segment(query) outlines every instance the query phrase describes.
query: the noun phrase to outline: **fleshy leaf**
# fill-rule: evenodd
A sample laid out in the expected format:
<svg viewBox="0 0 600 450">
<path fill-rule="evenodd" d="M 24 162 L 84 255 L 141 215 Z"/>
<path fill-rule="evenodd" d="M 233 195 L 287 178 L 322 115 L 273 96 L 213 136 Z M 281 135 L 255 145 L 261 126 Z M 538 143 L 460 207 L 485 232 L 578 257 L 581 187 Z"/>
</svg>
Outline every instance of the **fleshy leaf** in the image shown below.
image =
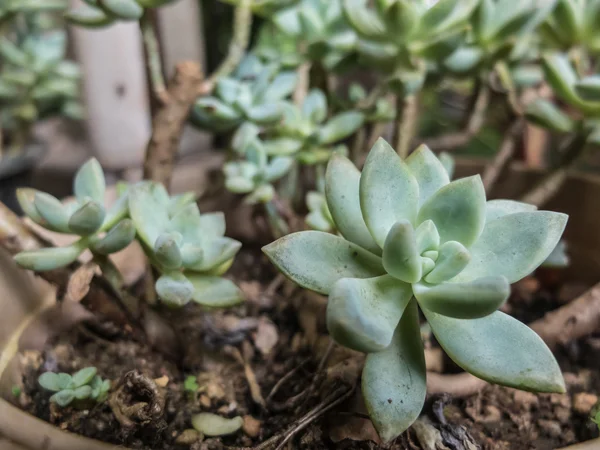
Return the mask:
<svg viewBox="0 0 600 450">
<path fill-rule="evenodd" d="M 418 252 L 417 248 L 414 227 L 406 220 L 402 220 L 395 223 L 390 230 L 385 241 L 382 258 L 384 268 L 392 276 L 407 283 L 416 283 L 422 278 L 422 266 L 421 257 Z"/>
<path fill-rule="evenodd" d="M 337 228 L 346 239 L 378 255 L 382 254 L 381 250 L 372 237 L 365 223 L 361 213 L 359 193 L 360 173 L 348 158 L 335 153 L 328 164 L 326 174 L 325 193 L 327 200 L 327 204 Z"/>
<path fill-rule="evenodd" d="M 327 113 L 327 101 L 323 92 L 317 89 L 314 89 L 309 92 L 302 105 L 302 112 L 303 116 L 316 123 L 320 123 L 325 120 Z"/>
<path fill-rule="evenodd" d="M 328 145 L 339 141 L 349 136 L 362 126 L 364 119 L 364 114 L 356 111 L 346 111 L 332 117 L 325 125 L 320 128 L 318 136 L 319 143 L 322 145 Z"/>
<path fill-rule="evenodd" d="M 454 362 L 467 371 L 478 377 L 490 382 L 519 389 L 540 392 L 565 392 L 565 386 L 561 371 L 551 352 L 542 340 L 535 332 L 519 321 L 499 311 L 483 318 L 468 320 L 450 318 L 422 309 L 438 342 Z"/>
<path fill-rule="evenodd" d="M 174 233 L 163 233 L 158 237 L 154 246 L 154 252 L 157 260 L 165 269 L 176 269 L 182 266 L 182 258 L 179 246 L 179 242 L 182 235 L 176 232 Z"/>
<path fill-rule="evenodd" d="M 332 234 L 315 231 L 306 231 L 289 234 L 264 247 L 263 251 L 269 258 L 284 274 L 303 287 L 327 295 L 337 281 L 343 278 L 370 278 L 385 274 L 380 258 L 357 245 Z"/>
<path fill-rule="evenodd" d="M 475 242 L 483 230 L 485 223 L 485 211 L 486 197 L 481 179 L 478 175 L 454 181 L 440 189 L 424 203 L 419 212 L 418 219 L 419 224 L 429 219 L 433 221 L 437 228 L 442 242 L 453 240 L 457 241 L 468 247 Z"/>
<path fill-rule="evenodd" d="M 568 216 L 561 213 L 546 211 L 535 211 L 531 212 L 520 212 L 503 216 L 488 223 L 477 242 L 470 249 L 472 259 L 465 269 L 451 281 L 471 281 L 480 277 L 497 275 L 505 276 L 510 283 L 514 283 L 532 272 L 547 258 L 558 242 L 566 225 Z"/>
<path fill-rule="evenodd" d="M 67 387 L 73 389 L 80 387 L 89 383 L 94 377 L 97 373 L 97 369 L 94 367 L 86 367 L 73 374 L 70 383 Z"/>
<path fill-rule="evenodd" d="M 61 385 L 59 374 L 51 372 L 46 372 L 41 374 L 38 379 L 38 383 L 45 389 L 51 391 L 58 392 L 66 386 Z"/>
<path fill-rule="evenodd" d="M 140 19 L 143 14 L 143 7 L 134 0 L 101 0 L 101 7 L 106 10 L 110 13 L 124 20 L 136 20 Z"/>
<path fill-rule="evenodd" d="M 39 214 L 46 224 L 46 227 L 54 231 L 66 233 L 70 232 L 68 225 L 69 215 L 64 205 L 55 197 L 44 192 L 36 191 L 34 200 L 34 204 Z"/>
<path fill-rule="evenodd" d="M 411 286 L 388 275 L 367 279 L 360 279 L 344 278 L 336 282 L 330 292 L 327 307 L 327 327 L 331 336 L 341 345 L 365 353 L 377 352 L 386 348 L 391 342 L 395 330 L 406 307 L 412 297 Z"/>
<path fill-rule="evenodd" d="M 92 393 L 92 389 L 89 385 L 85 385 L 75 389 L 74 392 L 75 399 L 82 400 L 90 397 Z"/>
<path fill-rule="evenodd" d="M 70 246 L 51 248 L 52 247 L 35 250 L 21 252 L 14 256 L 14 259 L 21 267 L 38 272 L 52 270 L 66 266 L 76 261 L 85 248 L 78 241 Z"/>
<path fill-rule="evenodd" d="M 498 199 L 494 200 L 491 200 L 486 203 L 486 225 L 491 221 L 506 215 L 521 212 L 532 212 L 537 210 L 537 206 L 526 203 L 512 200 Z"/>
<path fill-rule="evenodd" d="M 427 283 L 437 284 L 452 278 L 462 271 L 470 261 L 470 253 L 463 245 L 456 241 L 447 241 L 439 247 L 438 253 L 438 257 L 436 261 L 435 268 L 424 278 Z"/>
<path fill-rule="evenodd" d="M 421 254 L 428 251 L 437 251 L 440 244 L 440 237 L 436 227 L 432 220 L 426 220 L 417 227 L 415 231 L 415 235 L 417 250 L 418 253 Z"/>
<path fill-rule="evenodd" d="M 226 237 L 214 237 L 209 241 L 202 244 L 204 255 L 201 263 L 190 267 L 190 270 L 201 272 L 210 271 L 226 262 L 234 257 L 241 247 L 241 243 L 233 239 Z"/>
<path fill-rule="evenodd" d="M 422 409 L 426 395 L 426 370 L 423 346 L 420 331 L 417 303 L 413 300 L 408 305 L 397 328 L 390 346 L 381 352 L 368 354 L 362 376 L 362 389 L 363 395 L 369 415 L 381 438 L 385 442 L 391 441 L 407 429 L 418 417 Z"/>
<path fill-rule="evenodd" d="M 87 5 L 81 5 L 80 7 L 70 10 L 64 14 L 65 19 L 77 25 L 88 27 L 102 27 L 111 23 L 113 19 L 100 9 Z"/>
<path fill-rule="evenodd" d="M 103 223 L 105 215 L 105 210 L 100 204 L 94 201 L 88 200 L 71 215 L 68 222 L 69 229 L 76 234 L 83 235 L 88 235 L 97 231 Z"/>
<path fill-rule="evenodd" d="M 418 182 L 419 188 L 419 207 L 430 197 L 441 188 L 450 182 L 447 171 L 439 160 L 431 150 L 425 145 L 421 145 L 406 159 L 406 163 L 412 173 Z"/>
<path fill-rule="evenodd" d="M 506 279 L 501 276 L 491 276 L 477 279 L 471 282 L 463 283 L 445 283 L 434 285 L 419 283 L 413 285 L 413 292 L 422 307 L 442 315 L 463 319 L 472 319 L 486 316 L 497 310 L 506 300 L 510 294 L 510 287 Z"/>
<path fill-rule="evenodd" d="M 360 180 L 360 201 L 363 217 L 367 226 L 378 245 L 383 248 L 388 232 L 395 223 L 403 219 L 413 223 L 416 217 L 419 197 L 419 191 L 418 184 L 407 165 L 403 162 L 389 144 L 384 139 L 379 138 L 368 155 Z"/>
<path fill-rule="evenodd" d="M 38 191 L 32 188 L 18 188 L 16 191 L 16 195 L 19 205 L 25 214 L 36 223 L 42 225 L 46 222 L 39 213 L 36 208 L 34 202 L 36 194 Z"/>
<path fill-rule="evenodd" d="M 130 219 L 124 219 L 107 232 L 105 236 L 92 244 L 91 248 L 95 252 L 104 255 L 118 252 L 128 246 L 132 242 L 135 237 L 136 233 L 135 227 Z"/>
<path fill-rule="evenodd" d="M 525 113 L 525 117 L 534 124 L 557 132 L 568 133 L 574 129 L 575 124 L 569 116 L 561 111 L 558 107 L 551 102 L 542 98 L 538 98 L 528 104 Z"/>
<path fill-rule="evenodd" d="M 67 389 L 59 391 L 50 397 L 50 401 L 55 403 L 62 407 L 68 406 L 75 398 L 75 392 L 70 389 Z"/>
<path fill-rule="evenodd" d="M 231 280 L 214 276 L 209 276 L 186 272 L 186 274 L 193 287 L 192 300 L 204 306 L 216 308 L 222 308 L 236 305 L 244 301 L 244 297 L 242 292 Z"/>
<path fill-rule="evenodd" d="M 168 305 L 174 307 L 181 307 L 188 303 L 192 298 L 194 291 L 194 287 L 185 275 L 180 272 L 170 272 L 159 277 L 155 285 L 156 292 L 161 300 Z"/>
<path fill-rule="evenodd" d="M 132 186 L 129 190 L 128 201 L 130 216 L 134 223 L 138 234 L 141 239 L 148 247 L 153 248 L 157 238 L 163 232 L 169 229 L 169 219 L 164 202 L 164 195 L 161 191 L 162 186 L 149 182 L 145 182 Z"/>
</svg>

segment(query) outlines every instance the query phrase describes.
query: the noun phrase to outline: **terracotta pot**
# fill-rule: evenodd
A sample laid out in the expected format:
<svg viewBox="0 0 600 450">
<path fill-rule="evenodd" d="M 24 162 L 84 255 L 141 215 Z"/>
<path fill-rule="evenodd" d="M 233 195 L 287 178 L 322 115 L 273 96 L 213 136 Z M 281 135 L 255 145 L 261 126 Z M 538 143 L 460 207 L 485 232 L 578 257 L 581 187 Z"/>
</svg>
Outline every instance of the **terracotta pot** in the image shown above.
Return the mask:
<svg viewBox="0 0 600 450">
<path fill-rule="evenodd" d="M 81 315 L 76 309 L 63 306 L 59 310 L 55 308 L 52 294 L 48 287 L 39 282 L 32 284 L 32 277 L 16 267 L 7 255 L 0 252 L 0 312 L 0 396 L 0 435 L 22 446 L 22 450 L 43 448 L 47 450 L 104 450 L 116 447 L 65 432 L 29 415 L 11 404 L 11 387 L 17 382 L 20 373 L 17 352 L 28 349 L 41 349 L 47 340 L 60 329 L 72 325 Z M 571 216 L 564 236 L 568 240 L 572 264 L 566 275 L 574 280 L 594 283 L 600 281 L 600 234 L 596 229 L 600 221 L 600 177 L 578 176 L 570 177 L 561 191 L 545 208 L 565 212 Z M 500 179 L 496 190 L 505 198 L 516 198 L 543 176 L 543 172 L 536 172 L 514 165 L 507 176 Z M 478 163 L 459 162 L 457 169 L 458 177 L 478 173 L 483 165 Z"/>
</svg>

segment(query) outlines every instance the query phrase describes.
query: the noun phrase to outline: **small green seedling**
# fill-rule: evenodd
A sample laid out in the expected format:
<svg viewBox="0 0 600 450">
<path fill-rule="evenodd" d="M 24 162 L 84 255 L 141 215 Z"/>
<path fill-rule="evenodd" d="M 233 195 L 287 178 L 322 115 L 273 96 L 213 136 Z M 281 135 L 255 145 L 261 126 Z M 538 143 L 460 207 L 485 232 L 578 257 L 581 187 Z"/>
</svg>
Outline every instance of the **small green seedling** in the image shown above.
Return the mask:
<svg viewBox="0 0 600 450">
<path fill-rule="evenodd" d="M 11 388 L 11 392 L 13 396 L 17 398 L 21 395 L 22 391 L 21 387 L 17 385 L 15 385 Z"/>
<path fill-rule="evenodd" d="M 480 177 L 474 176 L 450 182 L 446 168 L 427 147 L 421 146 L 404 161 L 380 138 L 368 155 L 362 174 L 345 156 L 334 155 L 328 166 L 325 179 L 325 195 L 332 217 L 341 236 L 315 231 L 307 231 L 289 234 L 262 249 L 283 273 L 303 287 L 329 296 L 326 324 L 332 337 L 343 346 L 368 354 L 362 376 L 362 391 L 369 414 L 382 439 L 387 442 L 406 430 L 420 414 L 426 396 L 426 371 L 418 311 L 420 307 L 442 349 L 463 369 L 490 382 L 525 390 L 544 392 L 564 392 L 565 386 L 560 369 L 551 352 L 537 334 L 517 320 L 497 310 L 509 297 L 511 284 L 529 274 L 543 262 L 558 243 L 567 221 L 566 214 L 536 210 L 535 206 L 508 200 L 487 201 Z"/>
<path fill-rule="evenodd" d="M 50 401 L 62 407 L 72 405 L 78 407 L 84 407 L 93 402 L 98 403 L 103 403 L 106 399 L 111 385 L 109 380 L 104 380 L 98 375 L 96 367 L 87 367 L 71 375 L 64 373 L 44 372 L 38 379 L 39 384 L 45 389 L 56 393 L 50 397 Z"/>
<path fill-rule="evenodd" d="M 191 376 L 187 376 L 184 382 L 184 390 L 189 393 L 192 398 L 198 392 L 199 388 L 199 386 L 197 382 L 197 377 L 193 375 L 189 375 Z"/>
<path fill-rule="evenodd" d="M 76 175 L 74 182 L 75 201 L 66 204 L 49 194 L 29 188 L 22 188 L 17 191 L 17 198 L 22 209 L 29 218 L 44 228 L 55 232 L 80 235 L 79 239 L 69 246 L 21 252 L 14 257 L 17 263 L 25 268 L 36 271 L 48 271 L 74 263 L 84 250 L 89 249 L 94 253 L 105 255 L 117 252 L 129 245 L 135 237 L 136 231 L 132 222 L 128 217 L 127 196 L 121 196 L 109 210 L 104 208 L 105 182 L 103 170 L 96 159 L 91 159 L 80 168 Z"/>
</svg>

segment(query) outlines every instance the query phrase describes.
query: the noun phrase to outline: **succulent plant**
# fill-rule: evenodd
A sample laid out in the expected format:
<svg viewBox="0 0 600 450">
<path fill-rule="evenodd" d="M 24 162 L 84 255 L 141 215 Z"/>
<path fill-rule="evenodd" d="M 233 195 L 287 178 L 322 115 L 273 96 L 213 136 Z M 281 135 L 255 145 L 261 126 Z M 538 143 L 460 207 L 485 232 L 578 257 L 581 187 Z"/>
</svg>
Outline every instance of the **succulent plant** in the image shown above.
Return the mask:
<svg viewBox="0 0 600 450">
<path fill-rule="evenodd" d="M 80 26 L 91 28 L 103 27 L 111 24 L 117 21 L 136 21 L 142 18 L 145 9 L 152 8 L 156 8 L 165 5 L 175 0 L 84 0 L 84 4 L 67 12 L 65 16 L 69 21 Z"/>
<path fill-rule="evenodd" d="M 547 2 L 553 6 L 552 13 L 541 26 L 539 32 L 543 36 L 545 44 L 561 50 L 569 50 L 573 48 L 583 48 L 593 53 L 598 53 L 600 50 L 600 32 L 597 26 L 598 20 L 600 17 L 600 1 L 596 0 L 558 0 L 553 2 Z"/>
<path fill-rule="evenodd" d="M 230 266 L 241 245 L 238 241 L 225 237 L 225 219 L 223 213 L 213 213 L 201 214 L 193 197 L 186 195 L 173 198 L 169 196 L 163 185 L 154 182 L 144 181 L 130 187 L 128 191 L 129 214 L 136 228 L 138 237 L 151 263 L 161 275 L 155 283 L 156 292 L 163 303 L 174 307 L 183 306 L 191 300 L 206 307 L 223 307 L 235 305 L 243 300 L 241 292 L 230 280 L 220 277 Z"/>
<path fill-rule="evenodd" d="M 284 72 L 278 73 L 278 67 L 274 64 L 263 65 L 254 55 L 250 55 L 241 64 L 234 77 L 225 77 L 218 80 L 215 87 L 214 96 L 205 96 L 198 99 L 193 107 L 191 115 L 192 123 L 202 128 L 207 128 L 217 131 L 229 131 L 245 122 L 250 122 L 260 125 L 272 125 L 281 120 L 283 112 L 282 101 L 292 93 L 296 84 L 296 74 L 292 72 Z"/>
<path fill-rule="evenodd" d="M 466 42 L 469 20 L 479 0 L 440 0 L 434 3 L 423 0 L 379 0 L 374 2 L 374 7 L 370 7 L 366 0 L 344 0 L 343 5 L 345 16 L 358 35 L 357 49 L 360 55 L 371 65 L 376 65 L 387 73 L 390 87 L 402 95 L 410 95 L 420 90 L 425 79 L 428 62 L 436 63 L 445 59 Z"/>
<path fill-rule="evenodd" d="M 346 157 L 335 155 L 328 164 L 325 190 L 328 206 L 337 228 L 343 237 L 317 231 L 307 231 L 290 234 L 263 248 L 270 260 L 287 276 L 303 287 L 329 296 L 327 311 L 327 325 L 332 338 L 342 345 L 368 354 L 362 376 L 362 392 L 371 418 L 383 441 L 390 441 L 410 426 L 420 413 L 426 394 L 426 368 L 420 332 L 418 308 L 422 311 L 440 345 L 460 367 L 487 381 L 520 389 L 545 392 L 565 392 L 560 369 L 551 352 L 536 334 L 520 322 L 497 310 L 509 296 L 511 284 L 529 274 L 546 259 L 558 242 L 567 221 L 566 214 L 535 210 L 535 206 L 508 200 L 486 201 L 485 192 L 479 175 L 450 182 L 445 168 L 428 148 L 421 146 L 405 161 L 381 138 L 369 153 L 361 174 Z"/>
<path fill-rule="evenodd" d="M 333 151 L 347 152 L 345 145 L 335 145 L 355 132 L 364 122 L 364 114 L 358 111 L 348 111 L 340 112 L 327 120 L 328 104 L 325 94 L 317 89 L 311 89 L 300 108 L 290 103 L 285 103 L 283 120 L 273 131 L 279 135 L 265 142 L 267 154 L 276 156 L 293 155 L 300 163 L 309 165 L 322 163 L 328 161 Z"/>
<path fill-rule="evenodd" d="M 294 163 L 294 158 L 287 156 L 276 156 L 269 159 L 265 146 L 258 136 L 258 130 L 254 125 L 247 123 L 238 130 L 233 140 L 234 149 L 244 160 L 228 162 L 222 167 L 225 175 L 225 186 L 231 192 L 239 194 L 247 194 L 244 201 L 250 204 L 270 202 L 274 198 L 275 190 L 272 184 L 288 173 Z"/>
<path fill-rule="evenodd" d="M 600 131 L 597 120 L 600 115 L 600 76 L 595 74 L 580 78 L 566 55 L 559 53 L 552 53 L 544 56 L 542 62 L 546 79 L 552 88 L 556 96 L 574 108 L 580 111 L 581 118 L 577 120 L 572 118 L 564 112 L 554 103 L 540 97 L 529 104 L 526 111 L 526 116 L 529 121 L 546 128 L 563 133 L 587 133 L 588 142 L 598 144 L 600 143 Z"/>
<path fill-rule="evenodd" d="M 339 67 L 343 67 L 344 63 L 352 60 L 357 38 L 356 33 L 349 25 L 342 12 L 341 0 L 300 0 L 296 5 L 280 11 L 272 16 L 271 20 L 279 29 L 283 33 L 292 36 L 296 39 L 297 50 L 302 56 L 303 60 L 317 62 L 328 70 L 335 70 Z"/>
<path fill-rule="evenodd" d="M 120 197 L 109 210 L 104 208 L 105 180 L 103 170 L 96 159 L 91 159 L 78 170 L 74 182 L 75 200 L 64 204 L 52 195 L 29 188 L 22 188 L 17 191 L 17 198 L 22 209 L 29 218 L 42 227 L 55 232 L 79 235 L 79 239 L 69 246 L 20 252 L 15 257 L 16 262 L 23 267 L 35 271 L 51 270 L 68 265 L 74 262 L 84 250 L 89 249 L 94 253 L 105 255 L 120 251 L 132 242 L 136 233 L 134 225 L 128 217 L 127 195 Z"/>
<path fill-rule="evenodd" d="M 67 373 L 44 372 L 38 379 L 38 383 L 45 389 L 56 393 L 50 397 L 50 401 L 62 407 L 72 404 L 77 407 L 83 407 L 88 405 L 92 402 L 97 403 L 101 403 L 106 400 L 111 385 L 109 380 L 104 380 L 98 375 L 96 367 L 87 367 L 71 375 Z"/>
<path fill-rule="evenodd" d="M 21 39 L 10 40 L 6 37 L 0 38 L 0 52 L 3 62 L 0 72 L 0 126 L 13 134 L 22 133 L 21 141 L 25 141 L 31 126 L 37 119 L 44 119 L 54 115 L 61 115 L 73 119 L 82 119 L 83 109 L 79 101 L 80 70 L 76 64 L 64 59 L 66 46 L 66 34 L 62 29 L 49 32 L 29 32 Z"/>
<path fill-rule="evenodd" d="M 68 0 L 4 0 L 0 5 L 0 24 L 12 20 L 15 15 L 19 14 L 42 13 L 47 12 L 62 11 L 68 7 Z"/>
<path fill-rule="evenodd" d="M 386 98 L 382 97 L 377 98 L 374 102 L 368 102 L 369 95 L 363 86 L 357 83 L 353 83 L 349 86 L 348 93 L 348 101 L 343 103 L 346 108 L 356 110 L 364 114 L 364 123 L 390 122 L 396 117 L 396 108 L 393 102 Z"/>
<path fill-rule="evenodd" d="M 309 191 L 306 196 L 306 204 L 309 212 L 304 220 L 310 229 L 326 232 L 331 232 L 335 231 L 335 225 L 327 204 L 324 194 L 316 191 Z"/>
</svg>

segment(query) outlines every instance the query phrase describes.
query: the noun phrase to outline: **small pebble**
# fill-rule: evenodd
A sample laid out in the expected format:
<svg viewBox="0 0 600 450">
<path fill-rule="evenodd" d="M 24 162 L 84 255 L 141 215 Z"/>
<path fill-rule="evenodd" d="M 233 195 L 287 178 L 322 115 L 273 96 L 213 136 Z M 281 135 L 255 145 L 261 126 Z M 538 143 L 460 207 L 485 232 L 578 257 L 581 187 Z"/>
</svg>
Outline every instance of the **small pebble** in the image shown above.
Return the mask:
<svg viewBox="0 0 600 450">
<path fill-rule="evenodd" d="M 539 403 L 538 397 L 534 394 L 529 392 L 516 390 L 514 393 L 514 401 L 522 405 L 528 410 L 534 407 L 537 407 Z"/>
<path fill-rule="evenodd" d="M 243 418 L 243 424 L 242 428 L 245 433 L 250 437 L 255 438 L 259 436 L 261 428 L 261 422 L 250 415 L 245 415 Z"/>
<path fill-rule="evenodd" d="M 537 422 L 541 429 L 550 437 L 555 438 L 561 436 L 562 432 L 561 426 L 558 422 L 550 420 L 540 419 Z"/>
<path fill-rule="evenodd" d="M 589 414 L 592 409 L 598 401 L 598 396 L 593 394 L 589 393 L 582 392 L 582 393 L 575 394 L 573 401 L 573 408 L 576 412 L 580 414 L 585 415 Z"/>
<path fill-rule="evenodd" d="M 158 387 L 159 387 L 163 388 L 167 386 L 169 382 L 169 377 L 165 375 L 162 376 L 162 377 L 154 379 L 154 381 Z"/>
<path fill-rule="evenodd" d="M 197 430 L 193 429 L 185 429 L 176 439 L 174 444 L 184 446 L 189 446 L 202 439 L 202 435 Z"/>
</svg>

